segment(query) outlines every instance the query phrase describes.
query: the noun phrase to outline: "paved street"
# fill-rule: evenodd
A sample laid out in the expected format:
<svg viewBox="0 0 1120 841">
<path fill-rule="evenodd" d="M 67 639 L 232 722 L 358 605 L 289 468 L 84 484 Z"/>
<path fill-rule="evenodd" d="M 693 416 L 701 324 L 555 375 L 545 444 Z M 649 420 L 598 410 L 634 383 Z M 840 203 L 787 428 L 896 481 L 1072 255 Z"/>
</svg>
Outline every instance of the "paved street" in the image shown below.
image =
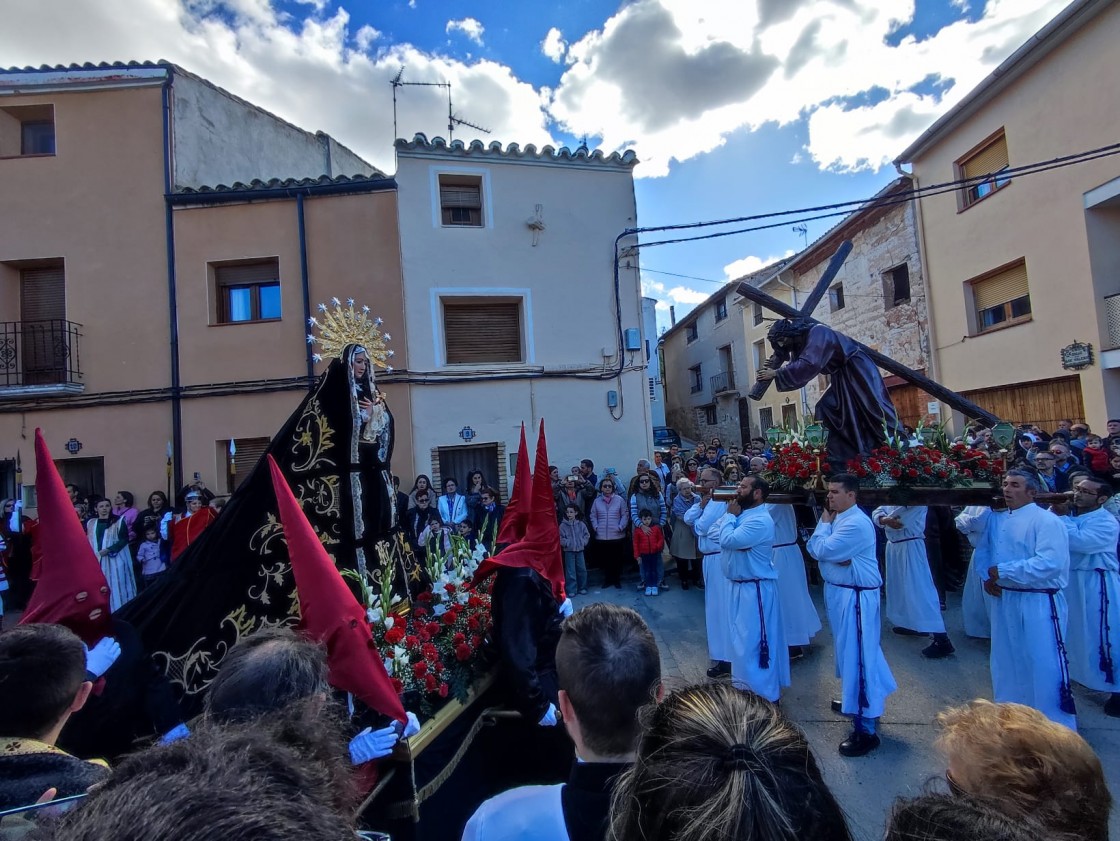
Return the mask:
<svg viewBox="0 0 1120 841">
<path fill-rule="evenodd" d="M 956 655 L 941 661 L 927 661 L 919 655 L 925 639 L 900 637 L 888 632 L 883 635 L 883 648 L 900 688 L 889 699 L 880 732 L 884 743 L 878 751 L 862 759 L 844 759 L 835 749 L 849 730 L 847 721 L 828 710 L 839 682 L 833 676 L 832 639 L 826 622 L 806 657 L 792 665 L 792 685 L 781 699 L 784 712 L 804 729 L 823 768 L 824 776 L 848 815 L 855 838 L 868 841 L 881 839 L 886 812 L 896 796 L 920 794 L 927 783 L 935 786 L 945 767 L 932 747 L 935 736 L 934 717 L 941 708 L 977 697 L 991 697 L 987 642 L 966 638 L 961 627 L 959 594 L 950 594 L 946 623 L 957 650 Z M 672 577 L 673 589 L 654 598 L 646 598 L 627 580 L 622 590 L 591 588 L 588 596 L 575 598 L 576 608 L 593 601 L 608 601 L 636 608 L 651 625 L 661 650 L 664 674 L 669 687 L 703 680 L 707 662 L 702 590 L 681 591 Z M 1114 798 L 1120 798 L 1120 720 L 1106 717 L 1101 710 L 1104 695 L 1075 688 L 1081 733 L 1101 756 Z M 1120 810 L 1114 809 L 1111 824 L 1112 837 L 1120 837 Z M 810 588 L 824 621 L 821 587 Z M 600 573 L 591 571 L 593 583 Z"/>
</svg>

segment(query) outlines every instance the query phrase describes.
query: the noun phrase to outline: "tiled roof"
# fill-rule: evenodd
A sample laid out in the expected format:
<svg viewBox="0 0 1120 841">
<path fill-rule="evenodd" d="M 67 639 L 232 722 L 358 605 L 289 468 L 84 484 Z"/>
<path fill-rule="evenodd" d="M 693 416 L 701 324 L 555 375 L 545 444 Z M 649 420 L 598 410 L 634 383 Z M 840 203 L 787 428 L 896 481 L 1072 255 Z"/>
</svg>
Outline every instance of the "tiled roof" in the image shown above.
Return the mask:
<svg viewBox="0 0 1120 841">
<path fill-rule="evenodd" d="M 313 188 L 326 188 L 344 185 L 353 185 L 355 191 L 360 191 L 364 185 L 372 190 L 385 189 L 396 184 L 392 179 L 379 172 L 370 176 L 359 175 L 330 177 L 325 175 L 315 178 L 296 178 L 280 179 L 276 178 L 266 181 L 255 179 L 248 183 L 238 181 L 231 185 L 220 184 L 215 186 L 189 187 L 181 187 L 176 190 L 176 195 L 191 195 L 245 193 L 250 194 L 258 192 Z"/>
<path fill-rule="evenodd" d="M 430 142 L 424 134 L 416 133 L 411 141 L 399 138 L 395 142 L 395 148 L 401 151 L 422 151 L 439 152 L 465 157 L 492 157 L 510 159 L 524 159 L 544 161 L 588 163 L 631 168 L 639 162 L 633 150 L 627 150 L 623 153 L 613 152 L 606 156 L 600 149 L 592 151 L 581 145 L 574 151 L 565 146 L 558 148 L 546 144 L 539 151 L 533 143 L 522 148 L 518 143 L 511 143 L 504 147 L 496 140 L 487 145 L 478 140 L 473 141 L 468 145 L 457 139 L 449 143 L 441 137 L 435 137 Z"/>
</svg>

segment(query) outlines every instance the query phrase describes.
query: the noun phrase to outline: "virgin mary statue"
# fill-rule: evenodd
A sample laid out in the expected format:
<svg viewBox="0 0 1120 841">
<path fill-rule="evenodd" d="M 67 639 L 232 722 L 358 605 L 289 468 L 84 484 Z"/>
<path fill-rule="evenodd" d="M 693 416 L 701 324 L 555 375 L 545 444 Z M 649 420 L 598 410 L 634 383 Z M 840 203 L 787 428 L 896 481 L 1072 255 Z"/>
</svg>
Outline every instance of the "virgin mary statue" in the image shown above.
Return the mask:
<svg viewBox="0 0 1120 841">
<path fill-rule="evenodd" d="M 272 440 L 267 451 L 275 459 L 324 547 L 355 589 L 391 587 L 404 603 L 423 583 L 423 573 L 399 527 L 390 467 L 394 440 L 393 417 L 372 376 L 375 365 L 389 370 L 388 334 L 380 332 L 381 320 L 369 317 L 368 309 L 333 300 L 331 310 L 320 304 L 319 316 L 309 325 L 319 333 L 307 337 L 330 362 L 324 373 Z M 217 520 L 183 553 L 161 581 L 128 604 L 118 615 L 134 624 L 153 658 L 179 692 L 187 715 L 197 710 L 226 653 L 241 637 L 260 628 L 295 623 L 300 617 L 292 572 L 266 460 L 262 458 L 234 494 Z"/>
</svg>

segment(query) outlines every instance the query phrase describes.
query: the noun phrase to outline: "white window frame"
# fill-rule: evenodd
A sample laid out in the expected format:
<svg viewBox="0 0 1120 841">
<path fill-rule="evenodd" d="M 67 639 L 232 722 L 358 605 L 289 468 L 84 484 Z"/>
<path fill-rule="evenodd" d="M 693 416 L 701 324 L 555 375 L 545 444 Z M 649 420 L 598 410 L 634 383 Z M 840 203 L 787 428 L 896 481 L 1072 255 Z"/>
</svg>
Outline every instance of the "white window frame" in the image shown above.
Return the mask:
<svg viewBox="0 0 1120 841">
<path fill-rule="evenodd" d="M 454 167 L 431 165 L 429 171 L 433 228 L 440 230 L 461 230 L 476 231 L 493 229 L 492 192 L 489 168 L 460 166 Z M 454 176 L 480 177 L 481 182 L 482 226 L 467 225 L 444 225 L 442 219 L 442 210 L 439 179 L 441 175 Z"/>
<path fill-rule="evenodd" d="M 437 368 L 449 368 L 455 370 L 466 368 L 496 368 L 527 367 L 536 365 L 533 322 L 532 288 L 494 287 L 437 287 L 430 290 L 430 305 L 432 322 L 435 364 Z M 451 365 L 447 362 L 443 318 L 442 300 L 456 297 L 471 298 L 495 297 L 508 299 L 520 298 L 524 361 L 516 362 L 457 364 Z"/>
</svg>

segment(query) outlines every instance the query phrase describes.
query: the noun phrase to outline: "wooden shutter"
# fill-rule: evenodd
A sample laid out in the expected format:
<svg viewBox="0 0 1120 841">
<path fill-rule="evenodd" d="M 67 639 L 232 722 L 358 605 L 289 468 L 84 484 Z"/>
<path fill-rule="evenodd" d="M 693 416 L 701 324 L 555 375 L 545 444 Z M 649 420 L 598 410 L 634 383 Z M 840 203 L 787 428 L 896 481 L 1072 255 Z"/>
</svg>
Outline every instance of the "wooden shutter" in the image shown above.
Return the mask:
<svg viewBox="0 0 1120 841">
<path fill-rule="evenodd" d="M 441 184 L 440 191 L 441 208 L 458 208 L 481 209 L 481 193 L 480 186 L 459 184 L 445 185 Z"/>
<path fill-rule="evenodd" d="M 234 439 L 236 450 L 235 459 L 237 471 L 235 481 L 230 469 L 230 463 L 228 443 L 226 445 L 226 465 L 228 491 L 232 492 L 243 483 L 263 456 L 267 450 L 271 439 L 267 437 L 260 438 Z"/>
<path fill-rule="evenodd" d="M 455 302 L 444 299 L 444 328 L 447 364 L 523 362 L 520 313 L 521 305 L 519 301 L 475 302 Z"/>
<path fill-rule="evenodd" d="M 21 272 L 21 322 L 33 322 L 65 319 L 65 276 L 63 267 L 59 265 L 54 267 L 31 269 L 26 269 Z"/>
<path fill-rule="evenodd" d="M 1028 295 L 1029 291 L 1025 263 L 1019 263 L 994 275 L 971 284 L 977 311 L 988 309 Z"/>
<path fill-rule="evenodd" d="M 994 141 L 967 159 L 961 162 L 960 166 L 963 177 L 970 178 L 984 176 L 998 172 L 1009 165 L 1009 161 L 1005 135 L 1001 135 Z"/>
<path fill-rule="evenodd" d="M 279 281 L 278 260 L 274 259 L 258 262 L 233 265 L 215 266 L 215 279 L 220 286 L 232 286 L 275 282 Z"/>
</svg>

